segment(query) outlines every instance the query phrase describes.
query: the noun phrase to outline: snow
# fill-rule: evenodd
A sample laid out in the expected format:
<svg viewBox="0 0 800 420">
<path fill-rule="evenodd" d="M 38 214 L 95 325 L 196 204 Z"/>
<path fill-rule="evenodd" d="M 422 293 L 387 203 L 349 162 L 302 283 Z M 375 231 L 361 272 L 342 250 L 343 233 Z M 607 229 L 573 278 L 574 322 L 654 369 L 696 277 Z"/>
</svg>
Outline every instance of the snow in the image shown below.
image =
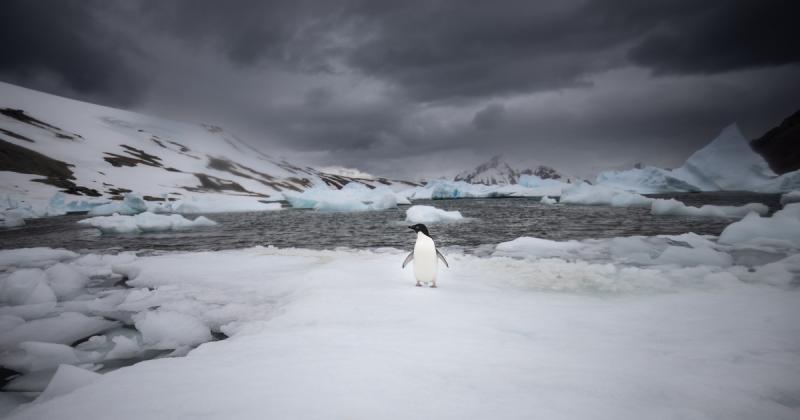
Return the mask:
<svg viewBox="0 0 800 420">
<path fill-rule="evenodd" d="M 193 346 L 211 340 L 210 329 L 195 317 L 177 312 L 156 310 L 137 314 L 134 318 L 136 328 L 141 331 L 144 343 L 153 348 L 160 349 L 175 349 L 186 346 Z"/>
<path fill-rule="evenodd" d="M 413 223 L 433 224 L 459 221 L 464 220 L 464 218 L 459 211 L 448 211 L 437 208 L 433 206 L 421 205 L 414 205 L 406 210 L 406 221 Z"/>
<path fill-rule="evenodd" d="M 91 216 L 106 216 L 114 214 L 129 215 L 137 214 L 147 210 L 147 205 L 140 195 L 136 194 L 131 193 L 124 195 L 124 200 L 121 202 L 113 202 L 97 206 L 90 209 L 88 213 Z"/>
<path fill-rule="evenodd" d="M 183 358 L 162 358 L 141 362 L 89 380 L 56 398 L 19 407 L 11 419 L 72 418 L 171 418 L 387 418 L 658 418 L 795 419 L 797 411 L 792 402 L 800 369 L 799 291 L 791 287 L 791 271 L 800 268 L 796 256 L 776 253 L 750 267 L 737 264 L 736 246 L 716 243 L 715 238 L 690 234 L 665 237 L 640 237 L 564 242 L 527 239 L 497 247 L 495 255 L 481 257 L 448 250 L 451 269 L 440 271 L 439 289 L 415 288 L 412 273 L 399 269 L 405 250 L 319 250 L 266 248 L 143 256 L 114 266 L 114 272 L 129 275 L 126 301 L 120 306 L 142 320 L 161 313 L 183 314 L 182 322 L 231 335 L 229 339 L 202 344 Z M 155 319 L 156 331 L 176 340 L 183 332 L 170 319 Z M 630 258 L 631 250 L 640 251 L 644 266 Z M 562 256 L 545 256 L 550 248 L 560 250 Z"/>
<path fill-rule="evenodd" d="M 54 368 L 61 364 L 78 364 L 79 360 L 74 349 L 68 345 L 42 342 L 29 341 L 20 343 L 15 351 L 4 353 L 0 358 L 0 364 L 5 367 L 23 373 L 27 373 Z"/>
<path fill-rule="evenodd" d="M 800 202 L 800 190 L 793 190 L 782 195 L 780 201 L 781 204 L 787 204 L 791 203 Z"/>
<path fill-rule="evenodd" d="M 762 245 L 780 247 L 800 248 L 800 203 L 790 203 L 770 217 L 762 217 L 754 212 L 749 214 L 741 220 L 726 227 L 720 235 L 719 239 L 720 243 L 735 245 Z"/>
<path fill-rule="evenodd" d="M 331 212 L 349 212 L 383 210 L 396 207 L 398 203 L 396 193 L 387 187 L 379 186 L 371 189 L 363 184 L 356 182 L 350 182 L 338 190 L 322 186 L 308 189 L 300 193 L 283 193 L 286 199 L 294 208 L 306 208 Z"/>
<path fill-rule="evenodd" d="M 70 265 L 59 263 L 49 267 L 44 271 L 47 277 L 48 284 L 60 301 L 75 297 L 79 295 L 88 282 L 90 278 Z"/>
<path fill-rule="evenodd" d="M 35 403 L 41 403 L 69 393 L 79 388 L 89 385 L 99 379 L 102 375 L 78 367 L 66 365 L 59 366 L 47 387 L 35 401 Z"/>
<path fill-rule="evenodd" d="M 7 267 L 11 266 L 20 267 L 41 267 L 49 265 L 55 262 L 78 257 L 77 253 L 67 250 L 38 247 L 36 248 L 27 248 L 0 250 L 0 267 Z"/>
<path fill-rule="evenodd" d="M 740 206 L 729 206 L 705 205 L 698 207 L 688 206 L 678 200 L 672 199 L 658 199 L 652 201 L 651 213 L 655 215 L 677 215 L 682 216 L 705 217 L 741 218 L 752 212 L 762 215 L 768 214 L 769 209 L 766 205 L 759 203 L 750 203 Z"/>
<path fill-rule="evenodd" d="M 652 201 L 650 198 L 637 194 L 611 188 L 600 185 L 593 185 L 586 183 L 578 183 L 564 189 L 559 202 L 565 204 L 596 205 L 603 205 L 616 207 L 649 206 Z"/>
<path fill-rule="evenodd" d="M 12 272 L 10 275 L 0 278 L 0 302 L 9 305 L 28 305 L 52 302 L 56 302 L 56 296 L 46 281 L 46 276 L 42 270 L 34 268 L 32 269 L 23 269 Z"/>
<path fill-rule="evenodd" d="M 800 188 L 800 170 L 778 176 L 771 170 L 763 157 L 753 150 L 736 125 L 732 124 L 724 129 L 713 141 L 691 155 L 681 167 L 672 170 L 650 167 L 625 171 L 609 171 L 600 173 L 596 180 L 599 185 L 641 193 L 687 192 L 692 191 L 735 191 L 784 192 Z"/>
<path fill-rule="evenodd" d="M 54 317 L 44 318 L 28 321 L 5 333 L 0 339 L 0 349 L 13 349 L 20 343 L 27 341 L 39 341 L 51 343 L 71 344 L 78 340 L 117 326 L 118 323 L 97 317 L 92 317 L 72 312 L 64 312 Z"/>
<path fill-rule="evenodd" d="M 93 217 L 79 221 L 78 223 L 88 225 L 100 229 L 102 233 L 110 233 L 133 234 L 148 232 L 158 232 L 190 229 L 216 226 L 217 223 L 203 216 L 199 216 L 192 221 L 178 214 L 165 215 L 155 214 L 150 212 L 146 212 L 132 216 L 118 215 Z"/>
</svg>

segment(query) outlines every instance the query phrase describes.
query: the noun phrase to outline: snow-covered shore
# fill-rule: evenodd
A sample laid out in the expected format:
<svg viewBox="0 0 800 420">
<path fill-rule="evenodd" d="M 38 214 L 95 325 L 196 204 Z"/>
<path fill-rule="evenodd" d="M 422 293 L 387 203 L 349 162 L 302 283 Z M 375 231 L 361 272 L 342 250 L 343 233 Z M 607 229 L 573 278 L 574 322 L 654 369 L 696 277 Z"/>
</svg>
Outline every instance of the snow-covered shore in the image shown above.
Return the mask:
<svg viewBox="0 0 800 420">
<path fill-rule="evenodd" d="M 62 374 L 62 396 L 21 406 L 9 417 L 14 419 L 269 418 L 675 418 L 797 418 L 791 399 L 800 375 L 800 325 L 800 297 L 794 277 L 800 266 L 793 244 L 719 245 L 713 238 L 690 235 L 559 242 L 523 238 L 499 245 L 491 257 L 477 257 L 453 251 L 448 254 L 452 269 L 442 269 L 439 290 L 413 287 L 412 273 L 399 267 L 405 252 L 395 249 L 325 251 L 267 248 L 136 257 L 129 252 L 115 256 L 83 255 L 46 249 L 1 251 L 4 274 L 41 269 L 46 287 L 53 266 L 85 276 L 89 288 L 61 299 L 33 315 L 19 306 L 5 306 L 0 313 L 23 319 L 7 324 L 6 337 L 38 318 L 69 314 L 60 329 L 87 328 L 90 319 L 114 321 L 60 360 L 88 370 L 100 370 L 114 360 L 160 349 L 179 355 L 218 332 L 230 338 L 204 343 L 183 357 L 152 359 L 94 377 L 77 378 L 72 391 L 68 374 Z M 24 345 L 14 359 L 43 364 L 55 352 L 26 351 Z M 114 287 L 91 291 L 93 283 L 111 283 L 124 277 L 131 288 Z"/>
</svg>

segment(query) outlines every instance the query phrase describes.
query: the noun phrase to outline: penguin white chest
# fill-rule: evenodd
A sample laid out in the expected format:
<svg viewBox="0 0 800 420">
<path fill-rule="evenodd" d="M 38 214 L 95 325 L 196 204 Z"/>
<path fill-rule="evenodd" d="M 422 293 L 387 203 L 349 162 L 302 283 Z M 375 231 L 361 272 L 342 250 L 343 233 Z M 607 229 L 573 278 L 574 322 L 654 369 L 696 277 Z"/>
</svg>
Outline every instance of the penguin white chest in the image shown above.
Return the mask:
<svg viewBox="0 0 800 420">
<path fill-rule="evenodd" d="M 414 248 L 414 255 L 413 264 L 415 277 L 418 282 L 434 282 L 436 278 L 438 266 L 437 255 L 434 241 L 428 236 L 421 232 L 418 232 L 416 242 Z"/>
</svg>

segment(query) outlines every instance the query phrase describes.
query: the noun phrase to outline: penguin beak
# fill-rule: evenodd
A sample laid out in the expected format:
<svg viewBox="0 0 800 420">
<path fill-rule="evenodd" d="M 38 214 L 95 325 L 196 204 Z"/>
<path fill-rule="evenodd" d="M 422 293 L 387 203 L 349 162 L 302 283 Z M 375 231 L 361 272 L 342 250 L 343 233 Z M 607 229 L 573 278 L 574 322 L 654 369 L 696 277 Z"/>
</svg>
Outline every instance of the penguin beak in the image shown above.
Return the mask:
<svg viewBox="0 0 800 420">
<path fill-rule="evenodd" d="M 408 226 L 408 228 L 414 230 L 414 227 L 412 226 Z"/>
</svg>

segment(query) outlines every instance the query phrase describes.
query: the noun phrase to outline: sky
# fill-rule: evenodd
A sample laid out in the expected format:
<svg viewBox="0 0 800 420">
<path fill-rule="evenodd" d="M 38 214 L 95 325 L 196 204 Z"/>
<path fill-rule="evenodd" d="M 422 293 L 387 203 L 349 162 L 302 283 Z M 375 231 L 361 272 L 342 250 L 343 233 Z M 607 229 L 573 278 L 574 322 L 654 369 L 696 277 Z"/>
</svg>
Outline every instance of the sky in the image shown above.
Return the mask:
<svg viewBox="0 0 800 420">
<path fill-rule="evenodd" d="M 795 0 L 556 1 L 274 0 L 215 1 L 211 0 L 120 1 L 108 0 L 5 0 L 0 18 L 0 39 L 14 41 L 0 43 L 0 80 L 81 100 L 173 118 L 221 125 L 248 138 L 267 152 L 312 165 L 350 167 L 378 175 L 410 179 L 453 175 L 497 154 L 533 164 L 546 164 L 568 174 L 586 177 L 604 169 L 628 167 L 638 162 L 666 167 L 678 166 L 695 150 L 710 142 L 725 126 L 736 122 L 747 138 L 756 138 L 800 108 L 800 3 Z"/>
</svg>

